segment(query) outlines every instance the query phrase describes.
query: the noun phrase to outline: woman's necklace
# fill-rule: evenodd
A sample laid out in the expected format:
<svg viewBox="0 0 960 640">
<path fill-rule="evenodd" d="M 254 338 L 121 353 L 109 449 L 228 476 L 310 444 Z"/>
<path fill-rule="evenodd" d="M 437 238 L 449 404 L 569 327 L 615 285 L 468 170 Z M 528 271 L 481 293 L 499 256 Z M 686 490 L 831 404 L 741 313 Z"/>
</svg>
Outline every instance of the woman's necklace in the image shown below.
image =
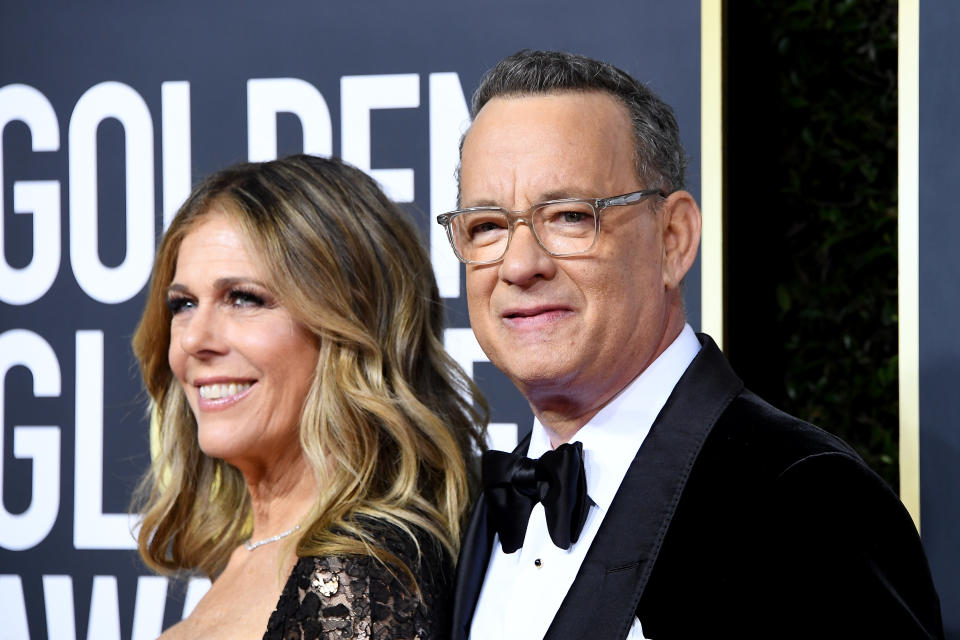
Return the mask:
<svg viewBox="0 0 960 640">
<path fill-rule="evenodd" d="M 260 547 L 287 537 L 300 529 L 300 525 L 299 524 L 286 531 L 276 535 L 254 542 L 248 540 L 244 542 L 244 546 L 248 551 L 252 551 Z"/>
</svg>

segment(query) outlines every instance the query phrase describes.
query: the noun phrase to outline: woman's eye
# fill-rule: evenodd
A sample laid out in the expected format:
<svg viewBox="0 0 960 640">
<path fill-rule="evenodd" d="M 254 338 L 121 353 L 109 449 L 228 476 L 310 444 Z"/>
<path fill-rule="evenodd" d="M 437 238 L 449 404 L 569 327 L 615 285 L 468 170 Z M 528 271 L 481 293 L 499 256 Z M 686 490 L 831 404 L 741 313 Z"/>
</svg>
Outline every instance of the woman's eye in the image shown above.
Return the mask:
<svg viewBox="0 0 960 640">
<path fill-rule="evenodd" d="M 231 305 L 237 307 L 260 307 L 265 306 L 265 301 L 263 297 L 252 292 L 244 290 L 236 289 L 229 292 L 228 299 Z"/>
<path fill-rule="evenodd" d="M 183 297 L 168 297 L 166 303 L 171 314 L 174 315 L 187 308 L 191 308 L 196 305 L 191 299 Z"/>
</svg>

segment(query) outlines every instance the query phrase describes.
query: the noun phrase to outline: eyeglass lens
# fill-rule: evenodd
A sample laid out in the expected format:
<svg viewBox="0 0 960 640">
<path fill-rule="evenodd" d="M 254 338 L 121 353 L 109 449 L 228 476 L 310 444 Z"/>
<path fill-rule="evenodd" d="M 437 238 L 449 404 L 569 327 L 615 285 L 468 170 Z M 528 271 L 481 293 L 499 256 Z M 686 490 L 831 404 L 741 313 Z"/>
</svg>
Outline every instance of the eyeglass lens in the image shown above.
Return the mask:
<svg viewBox="0 0 960 640">
<path fill-rule="evenodd" d="M 596 214 L 591 204 L 584 202 L 568 202 L 542 205 L 534 209 L 528 217 L 542 246 L 552 254 L 561 256 L 584 252 L 592 246 L 596 232 Z M 500 209 L 485 209 L 462 213 L 453 218 L 450 223 L 452 235 L 457 251 L 465 260 L 480 262 L 499 260 L 506 252 L 509 236 L 510 221 L 507 213 Z"/>
</svg>

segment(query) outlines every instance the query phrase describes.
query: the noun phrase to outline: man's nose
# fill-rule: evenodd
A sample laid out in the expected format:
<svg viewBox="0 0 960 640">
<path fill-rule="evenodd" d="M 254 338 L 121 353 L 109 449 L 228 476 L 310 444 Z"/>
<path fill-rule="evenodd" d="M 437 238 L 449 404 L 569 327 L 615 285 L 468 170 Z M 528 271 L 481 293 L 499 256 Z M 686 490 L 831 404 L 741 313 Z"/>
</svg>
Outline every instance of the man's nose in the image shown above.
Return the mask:
<svg viewBox="0 0 960 640">
<path fill-rule="evenodd" d="M 553 277 L 556 267 L 553 257 L 548 254 L 538 242 L 530 226 L 525 221 L 516 225 L 511 239 L 500 266 L 500 278 L 508 283 L 523 285 L 539 278 L 546 279 Z"/>
</svg>

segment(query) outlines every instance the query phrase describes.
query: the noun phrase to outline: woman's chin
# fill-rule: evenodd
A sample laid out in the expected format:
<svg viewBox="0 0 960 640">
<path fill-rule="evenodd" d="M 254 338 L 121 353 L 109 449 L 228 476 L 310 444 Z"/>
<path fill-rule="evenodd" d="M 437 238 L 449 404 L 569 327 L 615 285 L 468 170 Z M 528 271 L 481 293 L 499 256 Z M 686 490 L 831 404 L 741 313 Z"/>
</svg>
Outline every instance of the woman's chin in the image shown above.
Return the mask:
<svg viewBox="0 0 960 640">
<path fill-rule="evenodd" d="M 232 438 L 229 434 L 206 431 L 201 429 L 198 434 L 198 441 L 200 450 L 207 456 L 212 458 L 221 459 L 232 464 L 232 460 L 242 457 L 243 452 L 249 448 L 239 446 L 235 434 Z"/>
</svg>

